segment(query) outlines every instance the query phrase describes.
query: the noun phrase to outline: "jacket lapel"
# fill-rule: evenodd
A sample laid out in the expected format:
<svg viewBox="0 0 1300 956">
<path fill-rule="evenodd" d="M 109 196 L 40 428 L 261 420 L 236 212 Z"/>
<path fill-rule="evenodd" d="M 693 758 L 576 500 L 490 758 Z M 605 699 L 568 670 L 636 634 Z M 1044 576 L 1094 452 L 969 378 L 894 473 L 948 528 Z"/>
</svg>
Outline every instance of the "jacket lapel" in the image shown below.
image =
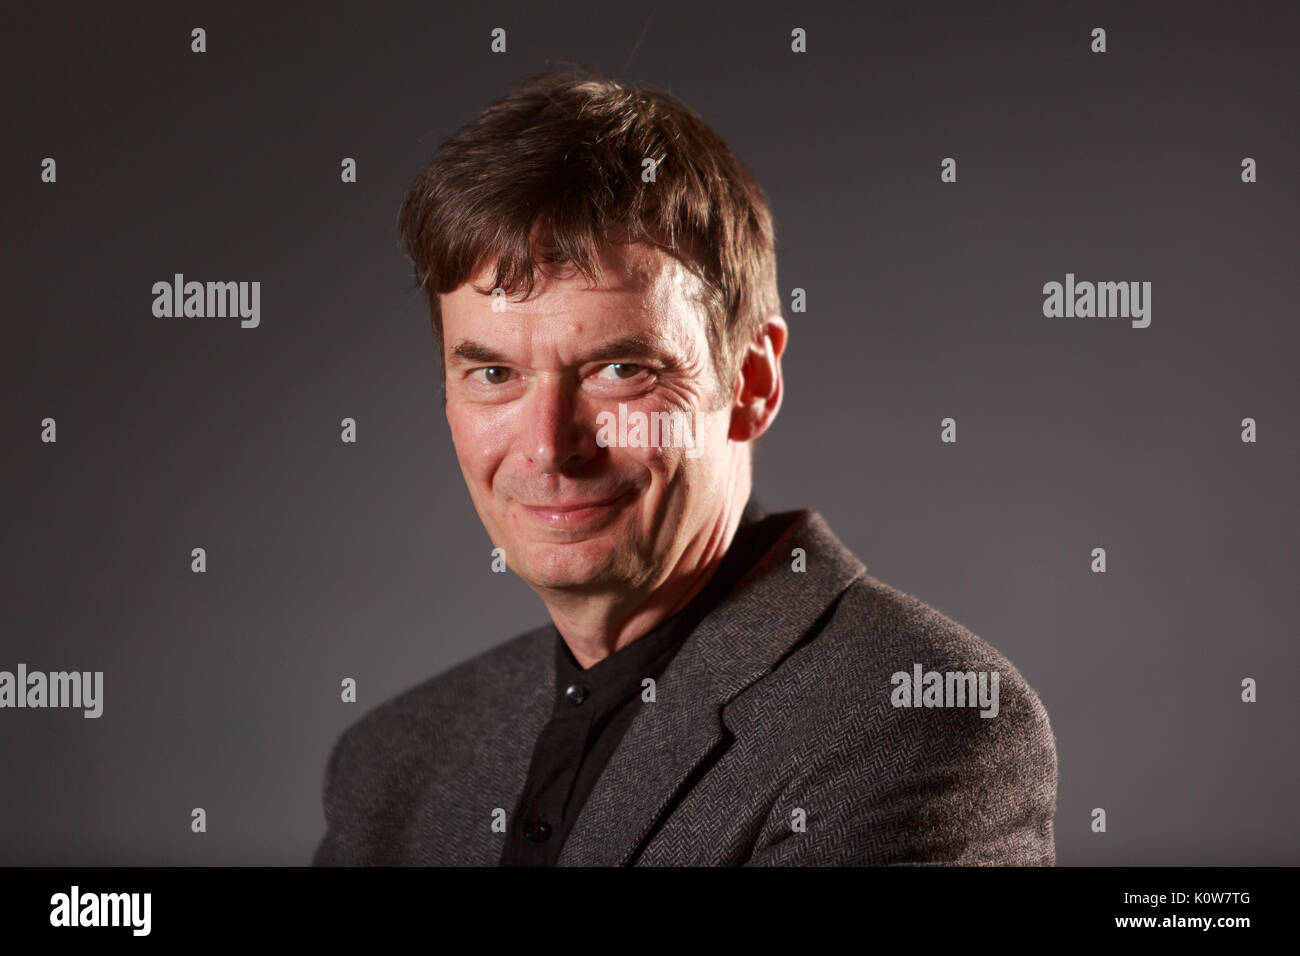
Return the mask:
<svg viewBox="0 0 1300 956">
<path fill-rule="evenodd" d="M 557 860 L 560 865 L 624 865 L 629 863 L 694 771 L 724 739 L 722 707 L 763 676 L 807 633 L 830 604 L 856 578 L 865 573 L 865 567 L 841 544 L 817 513 L 803 510 L 732 592 L 704 618 L 674 656 L 657 683 L 655 701 L 642 706 L 595 785 Z M 792 570 L 792 551 L 797 547 L 806 551 L 806 572 Z"/>
</svg>

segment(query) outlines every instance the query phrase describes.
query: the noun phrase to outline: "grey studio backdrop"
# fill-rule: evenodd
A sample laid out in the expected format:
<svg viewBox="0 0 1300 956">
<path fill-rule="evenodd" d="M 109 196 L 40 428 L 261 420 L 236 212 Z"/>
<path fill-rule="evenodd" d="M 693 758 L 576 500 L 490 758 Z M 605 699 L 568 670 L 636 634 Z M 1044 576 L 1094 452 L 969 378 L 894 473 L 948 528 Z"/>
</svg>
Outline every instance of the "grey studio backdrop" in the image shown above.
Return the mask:
<svg viewBox="0 0 1300 956">
<path fill-rule="evenodd" d="M 405 188 L 443 140 L 521 77 L 565 59 L 672 92 L 701 113 L 755 173 L 773 203 L 789 339 L 786 401 L 756 460 L 756 492 L 769 511 L 815 508 L 877 577 L 933 605 L 1006 653 L 1045 701 L 1057 739 L 1060 773 L 1056 836 L 1060 865 L 1300 863 L 1297 756 L 1296 426 L 1298 101 L 1296 4 L 757 4 L 600 7 L 577 4 L 26 5 L 7 14 L 4 47 L 4 606 L 0 669 L 104 671 L 103 711 L 0 709 L 0 862 L 16 864 L 306 864 L 324 830 L 319 795 L 327 752 L 343 728 L 392 695 L 546 619 L 542 602 L 513 575 L 491 573 L 491 546 L 465 491 L 439 401 L 439 370 L 426 308 L 397 245 L 395 218 Z M 260 281 L 260 325 L 243 329 L 238 318 L 155 318 L 151 286 L 179 274 L 202 281 Z M 1077 280 L 1151 282 L 1151 322 L 1043 316 L 1044 283 Z M 359 701 L 340 701 L 342 678 L 356 678 Z M 340 182 L 343 158 L 357 159 L 357 183 Z M 192 28 L 206 29 L 207 53 L 190 52 Z M 357 420 L 357 443 L 339 440 L 344 417 Z M 194 547 L 207 549 L 207 573 L 190 571 Z M 494 27 L 507 29 L 507 52 L 489 50 Z M 807 30 L 807 53 L 791 52 L 792 29 Z M 1091 52 L 1093 28 L 1107 30 L 1107 53 Z M 1242 679 L 1258 681 L 1258 702 L 1242 702 Z M 40 181 L 45 157 L 57 160 L 57 182 Z M 957 161 L 957 182 L 940 181 L 944 158 Z M 1092 832 L 1093 808 L 1107 810 L 1107 832 Z M 1257 162 L 1258 183 L 1241 181 L 1244 158 Z M 57 420 L 57 443 L 40 440 L 45 418 Z M 1257 442 L 1242 442 L 1242 419 L 1257 421 Z M 1107 550 L 1106 573 L 1092 572 L 1094 547 Z M 202 807 L 208 830 L 191 832 L 191 810 Z M 794 289 L 806 290 L 807 311 L 790 312 Z M 950 416 L 958 441 L 940 441 Z"/>
</svg>

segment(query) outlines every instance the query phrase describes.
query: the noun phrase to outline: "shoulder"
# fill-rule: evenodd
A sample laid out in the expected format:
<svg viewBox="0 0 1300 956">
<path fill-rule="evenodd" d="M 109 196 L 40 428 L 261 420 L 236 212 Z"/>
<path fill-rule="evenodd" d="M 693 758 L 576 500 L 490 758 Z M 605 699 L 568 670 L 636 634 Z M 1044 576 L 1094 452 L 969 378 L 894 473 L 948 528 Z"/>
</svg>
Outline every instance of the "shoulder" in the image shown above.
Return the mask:
<svg viewBox="0 0 1300 956">
<path fill-rule="evenodd" d="M 838 862 L 1051 865 L 1055 860 L 1053 827 L 1058 783 L 1055 741 L 1043 702 L 1014 664 L 987 641 L 926 603 L 865 573 L 852 581 L 829 611 L 824 625 L 764 681 L 785 691 L 766 696 L 767 713 L 788 728 L 776 777 L 782 786 L 770 820 L 770 843 L 755 854 L 755 862 L 828 861 Z M 790 805 L 806 809 L 809 840 L 785 839 Z"/>
<path fill-rule="evenodd" d="M 492 767 L 507 761 L 512 731 L 528 701 L 536 697 L 538 669 L 553 650 L 549 628 L 539 628 L 513 638 L 395 696 L 367 712 L 344 731 L 331 750 L 324 775 L 323 802 L 327 829 L 312 861 L 318 865 L 350 865 L 420 861 L 430 863 L 497 852 L 476 840 L 477 829 L 468 821 L 474 812 L 463 798 L 485 781 L 464 770 L 486 762 L 490 779 Z M 412 826 L 425 835 L 414 839 Z"/>
<path fill-rule="evenodd" d="M 830 610 L 821 630 L 777 669 L 772 678 L 806 690 L 800 738 L 811 746 L 831 746 L 872 762 L 888 759 L 893 766 L 932 765 L 948 760 L 957 765 L 1022 758 L 1039 767 L 1038 780 L 1055 788 L 1056 770 L 1055 741 L 1045 705 L 1018 668 L 990 642 L 918 598 L 865 573 L 851 583 Z"/>
<path fill-rule="evenodd" d="M 344 763 L 356 765 L 369 763 L 391 767 L 396 757 L 415 752 L 432 753 L 470 740 L 485 717 L 506 714 L 519 707 L 537 681 L 537 675 L 553 651 L 549 625 L 520 634 L 394 696 L 366 712 L 343 731 L 333 749 L 330 770 L 332 775 Z"/>
<path fill-rule="evenodd" d="M 891 677 L 901 671 L 912 673 L 918 663 L 924 671 L 960 668 L 1000 674 L 1002 692 L 1009 690 L 1038 698 L 1018 669 L 992 643 L 924 601 L 865 573 L 850 583 L 835 607 L 824 632 L 815 643 L 824 663 L 836 659 L 857 681 L 885 676 L 887 688 Z M 848 691 L 848 681 L 841 686 Z"/>
</svg>

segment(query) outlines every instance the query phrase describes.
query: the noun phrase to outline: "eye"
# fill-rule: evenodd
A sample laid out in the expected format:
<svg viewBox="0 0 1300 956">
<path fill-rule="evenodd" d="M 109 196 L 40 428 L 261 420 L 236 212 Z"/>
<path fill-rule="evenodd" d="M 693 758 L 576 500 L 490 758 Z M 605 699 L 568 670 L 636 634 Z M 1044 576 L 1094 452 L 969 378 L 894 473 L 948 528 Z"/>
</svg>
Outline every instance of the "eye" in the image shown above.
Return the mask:
<svg viewBox="0 0 1300 956">
<path fill-rule="evenodd" d="M 508 367 L 497 366 L 474 369 L 471 374 L 483 373 L 482 381 L 492 385 L 501 384 L 509 380 L 511 371 Z"/>
<path fill-rule="evenodd" d="M 628 363 L 610 363 L 602 367 L 601 373 L 601 377 L 611 378 L 618 380 L 627 380 L 635 377 L 644 370 L 644 366 Z M 613 370 L 613 376 L 605 376 L 603 373 L 607 370 Z"/>
</svg>

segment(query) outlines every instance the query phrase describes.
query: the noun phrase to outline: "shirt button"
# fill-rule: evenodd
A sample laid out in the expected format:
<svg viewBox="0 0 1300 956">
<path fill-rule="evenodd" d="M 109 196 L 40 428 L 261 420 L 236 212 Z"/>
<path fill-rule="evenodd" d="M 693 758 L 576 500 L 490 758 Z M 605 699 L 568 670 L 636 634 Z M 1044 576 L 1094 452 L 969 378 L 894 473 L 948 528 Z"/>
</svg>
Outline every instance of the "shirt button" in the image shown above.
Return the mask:
<svg viewBox="0 0 1300 956">
<path fill-rule="evenodd" d="M 524 831 L 525 836 L 531 841 L 537 843 L 545 842 L 550 836 L 552 831 L 550 826 L 546 822 L 539 820 L 535 820 L 530 822 L 525 826 Z"/>
<path fill-rule="evenodd" d="M 570 685 L 566 688 L 564 693 L 566 698 L 571 705 L 576 706 L 580 705 L 587 697 L 588 693 L 585 687 L 579 684 L 575 683 Z"/>
</svg>

